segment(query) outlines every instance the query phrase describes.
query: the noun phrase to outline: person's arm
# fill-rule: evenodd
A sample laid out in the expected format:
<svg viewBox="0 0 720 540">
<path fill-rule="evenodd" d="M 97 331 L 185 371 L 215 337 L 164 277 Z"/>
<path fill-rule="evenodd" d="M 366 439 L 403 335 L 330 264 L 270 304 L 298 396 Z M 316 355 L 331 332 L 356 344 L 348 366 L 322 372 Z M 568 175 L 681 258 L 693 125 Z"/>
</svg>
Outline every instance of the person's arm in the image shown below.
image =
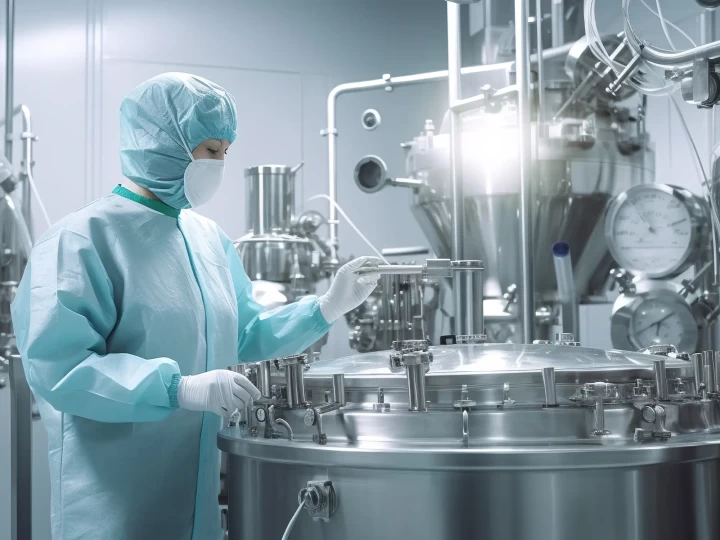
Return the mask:
<svg viewBox="0 0 720 540">
<path fill-rule="evenodd" d="M 12 306 L 13 322 L 28 381 L 33 391 L 59 411 L 103 422 L 137 422 L 162 420 L 178 407 L 177 391 L 181 373 L 176 362 L 166 358 L 145 359 L 131 354 L 119 353 L 107 354 L 105 341 L 115 325 L 117 315 L 111 282 L 97 253 L 89 239 L 75 232 L 61 230 L 35 247 Z"/>
<path fill-rule="evenodd" d="M 252 283 L 243 269 L 242 263 L 234 245 L 224 234 L 220 233 L 235 290 L 238 308 L 238 358 L 240 362 L 255 362 L 300 353 L 324 335 L 332 327 L 322 315 L 317 297 L 309 296 L 298 301 L 269 311 L 252 299 Z"/>
</svg>

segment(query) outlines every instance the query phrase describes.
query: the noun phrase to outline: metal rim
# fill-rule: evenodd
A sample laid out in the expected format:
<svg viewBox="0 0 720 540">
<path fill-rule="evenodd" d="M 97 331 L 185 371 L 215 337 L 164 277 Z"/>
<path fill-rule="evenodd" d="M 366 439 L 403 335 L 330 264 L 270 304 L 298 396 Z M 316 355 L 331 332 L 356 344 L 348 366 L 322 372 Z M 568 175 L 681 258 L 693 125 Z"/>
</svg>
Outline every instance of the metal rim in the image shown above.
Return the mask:
<svg viewBox="0 0 720 540">
<path fill-rule="evenodd" d="M 684 463 L 720 459 L 720 439 L 715 435 L 683 435 L 683 442 L 670 445 L 663 443 L 639 445 L 614 445 L 598 438 L 598 444 L 583 446 L 563 446 L 444 448 L 398 446 L 326 445 L 318 445 L 311 442 L 289 441 L 279 439 L 241 438 L 239 428 L 227 428 L 220 432 L 217 439 L 219 449 L 230 454 L 260 461 L 314 466 L 371 469 L 487 471 L 492 470 L 557 470 L 622 468 L 671 463 Z"/>
<path fill-rule="evenodd" d="M 662 278 L 675 277 L 686 270 L 700 254 L 706 243 L 709 235 L 709 231 L 706 225 L 707 221 L 707 210 L 692 193 L 682 188 L 670 185 L 652 183 L 635 186 L 618 195 L 609 205 L 606 211 L 604 232 L 607 245 L 615 261 L 626 270 L 641 278 Z M 627 266 L 623 266 L 621 262 L 623 258 L 616 248 L 613 238 L 613 232 L 615 220 L 620 209 L 629 198 L 645 190 L 656 190 L 672 196 L 679 200 L 687 210 L 691 223 L 691 237 L 687 248 L 678 262 L 668 269 L 657 271 L 641 271 Z"/>
<path fill-rule="evenodd" d="M 679 285 L 672 283 L 651 280 L 638 282 L 634 295 L 622 295 L 616 300 L 611 318 L 611 339 L 614 347 L 627 350 L 636 350 L 644 348 L 631 337 L 633 317 L 640 307 L 648 300 L 660 300 L 687 311 L 689 317 L 694 323 L 693 329 L 695 330 L 694 339 L 689 339 L 681 343 L 672 344 L 681 352 L 694 352 L 697 346 L 698 334 L 694 315 L 691 307 L 678 292 Z"/>
</svg>

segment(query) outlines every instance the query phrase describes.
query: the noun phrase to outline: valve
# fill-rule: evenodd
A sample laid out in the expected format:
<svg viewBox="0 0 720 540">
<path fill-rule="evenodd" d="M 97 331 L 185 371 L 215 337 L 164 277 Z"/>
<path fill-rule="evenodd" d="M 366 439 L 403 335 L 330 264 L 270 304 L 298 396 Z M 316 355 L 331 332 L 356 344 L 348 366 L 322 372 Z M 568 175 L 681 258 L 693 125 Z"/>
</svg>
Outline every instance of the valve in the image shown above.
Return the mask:
<svg viewBox="0 0 720 540">
<path fill-rule="evenodd" d="M 321 521 L 328 522 L 337 509 L 338 502 L 337 497 L 332 481 L 327 479 L 323 480 L 318 480 L 308 481 L 306 486 L 299 491 L 298 496 L 298 504 L 303 504 L 310 514 L 314 521 Z"/>
</svg>

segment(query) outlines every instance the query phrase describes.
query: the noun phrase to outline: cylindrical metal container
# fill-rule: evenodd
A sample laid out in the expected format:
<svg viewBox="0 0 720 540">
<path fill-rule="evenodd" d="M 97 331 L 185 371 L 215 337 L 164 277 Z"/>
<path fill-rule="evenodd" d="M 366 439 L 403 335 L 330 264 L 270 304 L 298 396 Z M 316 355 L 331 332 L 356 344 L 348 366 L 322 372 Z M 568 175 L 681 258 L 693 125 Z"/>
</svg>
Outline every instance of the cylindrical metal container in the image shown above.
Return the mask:
<svg viewBox="0 0 720 540">
<path fill-rule="evenodd" d="M 259 235 L 275 233 L 286 233 L 290 231 L 294 202 L 294 172 L 290 167 L 279 165 L 265 165 L 245 169 L 245 173 L 247 200 L 246 208 L 248 209 L 247 222 L 247 228 L 255 235 Z"/>
<path fill-rule="evenodd" d="M 692 363 L 664 356 L 670 401 L 659 402 L 643 387 L 652 387 L 655 376 L 653 355 L 554 345 L 485 344 L 430 347 L 434 359 L 424 377 L 427 412 L 408 412 L 407 370 L 392 371 L 388 351 L 313 363 L 305 375 L 306 394 L 316 414 L 278 404 L 275 414 L 290 425 L 295 438 L 263 438 L 263 428 L 254 436 L 239 426 L 224 429 L 217 438 L 220 449 L 228 453 L 229 540 L 278 540 L 305 494 L 312 492 L 293 527 L 290 538 L 454 540 L 458 538 L 481 538 L 485 540 L 621 540 L 714 540 L 720 537 L 720 436 L 720 402 L 716 399 L 699 400 L 682 391 L 694 385 Z M 346 407 L 322 405 L 337 373 L 345 374 Z M 549 379 L 543 369 L 554 367 L 557 407 L 546 407 Z M 272 383 L 283 384 L 278 372 Z"/>
</svg>

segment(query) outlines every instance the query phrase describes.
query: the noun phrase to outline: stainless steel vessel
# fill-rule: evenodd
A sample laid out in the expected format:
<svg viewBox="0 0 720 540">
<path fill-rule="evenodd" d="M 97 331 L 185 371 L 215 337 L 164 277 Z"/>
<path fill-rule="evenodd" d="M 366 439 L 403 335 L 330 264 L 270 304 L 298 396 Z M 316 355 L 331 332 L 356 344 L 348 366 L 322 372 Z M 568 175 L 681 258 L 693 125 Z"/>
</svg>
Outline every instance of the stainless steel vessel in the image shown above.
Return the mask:
<svg viewBox="0 0 720 540">
<path fill-rule="evenodd" d="M 273 396 L 264 405 L 250 407 L 239 424 L 223 430 L 218 437 L 219 448 L 228 454 L 229 539 L 278 540 L 300 502 L 305 505 L 289 537 L 357 540 L 376 538 L 522 540 L 622 540 L 720 539 L 720 404 L 717 398 L 718 383 L 717 354 L 700 355 L 694 363 L 669 347 L 655 347 L 648 354 L 591 349 L 578 346 L 569 335 L 561 335 L 556 343 L 459 345 L 432 347 L 420 342 L 397 343 L 394 350 L 313 363 L 304 374 L 306 406 L 291 406 L 283 390 L 284 382 L 299 375 L 284 373 L 286 361 L 275 362 L 272 368 Z M 242 367 L 252 378 L 253 366 Z"/>
</svg>

